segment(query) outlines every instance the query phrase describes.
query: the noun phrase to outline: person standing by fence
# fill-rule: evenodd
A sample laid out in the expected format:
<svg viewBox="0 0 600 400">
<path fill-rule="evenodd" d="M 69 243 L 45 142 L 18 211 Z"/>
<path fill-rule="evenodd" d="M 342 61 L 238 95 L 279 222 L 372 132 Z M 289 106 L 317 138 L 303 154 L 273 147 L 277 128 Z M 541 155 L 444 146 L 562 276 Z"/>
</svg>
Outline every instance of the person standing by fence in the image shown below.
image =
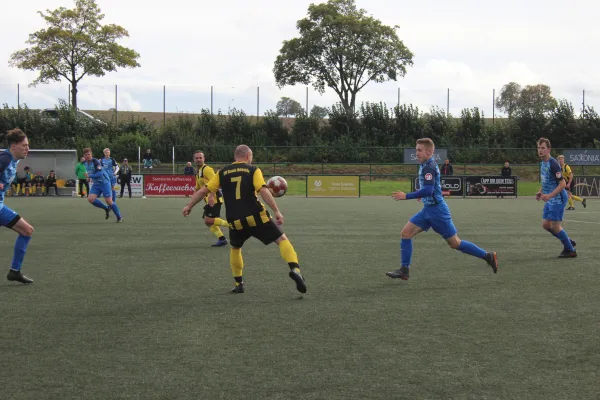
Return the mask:
<svg viewBox="0 0 600 400">
<path fill-rule="evenodd" d="M 89 180 L 86 175 L 87 171 L 85 165 L 84 166 L 85 158 L 81 156 L 79 164 L 78 162 L 75 172 L 78 180 L 79 194 L 83 199 L 89 192 Z M 84 196 L 83 189 L 84 185 L 86 189 L 86 193 Z"/>
<path fill-rule="evenodd" d="M 121 188 L 119 197 L 122 198 L 123 196 L 125 185 L 127 185 L 129 196 L 130 199 L 132 196 L 131 191 L 131 187 L 132 167 L 128 164 L 128 160 L 129 159 L 125 158 L 121 167 L 119 171 L 119 176 L 120 184 Z"/>
</svg>

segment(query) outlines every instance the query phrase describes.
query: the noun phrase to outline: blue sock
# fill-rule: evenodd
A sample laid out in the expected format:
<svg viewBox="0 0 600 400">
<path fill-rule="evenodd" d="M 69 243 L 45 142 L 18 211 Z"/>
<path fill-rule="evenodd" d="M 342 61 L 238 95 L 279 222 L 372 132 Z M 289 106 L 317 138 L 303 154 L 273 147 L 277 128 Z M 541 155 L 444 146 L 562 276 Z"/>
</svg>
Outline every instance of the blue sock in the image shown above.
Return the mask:
<svg viewBox="0 0 600 400">
<path fill-rule="evenodd" d="M 463 240 L 461 240 L 461 242 L 458 248 L 458 250 L 466 254 L 467 254 L 483 259 L 485 259 L 487 252 L 474 244 L 470 242 Z"/>
<path fill-rule="evenodd" d="M 556 237 L 561 241 L 564 246 L 565 249 L 570 251 L 574 251 L 574 248 L 568 235 L 564 229 L 563 229 L 557 234 L 552 234 Z"/>
<path fill-rule="evenodd" d="M 120 210 L 119 209 L 116 203 L 113 203 L 110 207 L 116 216 L 117 218 L 121 218 Z"/>
<path fill-rule="evenodd" d="M 91 204 L 94 206 L 100 208 L 104 210 L 106 210 L 109 208 L 99 199 L 95 199 L 93 203 Z"/>
<path fill-rule="evenodd" d="M 14 253 L 12 262 L 11 269 L 18 271 L 21 269 L 22 264 L 27 248 L 28 244 L 31 239 L 31 236 L 27 236 L 19 235 L 15 243 L 14 249 Z"/>
<path fill-rule="evenodd" d="M 401 265 L 404 267 L 409 267 L 411 263 L 412 253 L 412 239 L 401 239 Z"/>
<path fill-rule="evenodd" d="M 114 204 L 116 201 L 116 190 L 112 190 L 112 200 Z"/>
</svg>

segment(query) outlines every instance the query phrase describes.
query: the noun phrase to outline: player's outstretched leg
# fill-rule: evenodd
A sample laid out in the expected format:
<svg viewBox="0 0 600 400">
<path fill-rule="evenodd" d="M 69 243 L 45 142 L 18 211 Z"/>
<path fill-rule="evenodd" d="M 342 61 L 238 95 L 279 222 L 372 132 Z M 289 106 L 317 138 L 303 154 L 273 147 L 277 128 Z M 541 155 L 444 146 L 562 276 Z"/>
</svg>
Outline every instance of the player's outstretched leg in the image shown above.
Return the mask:
<svg viewBox="0 0 600 400">
<path fill-rule="evenodd" d="M 113 187 L 112 192 L 112 200 L 114 204 L 116 201 L 116 196 L 117 198 L 116 191 Z"/>
<path fill-rule="evenodd" d="M 428 228 L 424 211 L 421 211 L 413 216 L 406 224 L 401 231 L 400 251 L 401 259 L 401 267 L 395 271 L 387 272 L 385 275 L 393 279 L 409 280 L 409 273 L 413 251 L 412 238 L 419 233 Z"/>
<path fill-rule="evenodd" d="M 14 281 L 26 284 L 31 284 L 33 280 L 24 275 L 21 270 L 22 265 L 27 249 L 30 240 L 34 230 L 32 226 L 28 224 L 25 220 L 17 216 L 16 224 L 12 225 L 8 224 L 7 226 L 19 234 L 15 242 L 13 260 L 9 271 L 7 275 L 7 280 Z M 7 211 L 13 212 L 6 207 L 2 210 L 4 214 Z"/>
<path fill-rule="evenodd" d="M 284 234 L 275 242 L 279 245 L 280 253 L 281 257 L 287 262 L 290 269 L 289 276 L 296 284 L 296 289 L 301 293 L 307 293 L 307 287 L 304 279 L 300 271 L 298 257 L 291 243 Z"/>
<path fill-rule="evenodd" d="M 402 238 L 400 243 L 401 263 L 401 268 L 394 271 L 388 272 L 385 275 L 393 279 L 409 280 L 409 271 L 411 263 L 412 253 L 413 249 L 412 244 L 412 239 L 408 239 Z"/>
<path fill-rule="evenodd" d="M 494 273 L 498 273 L 498 260 L 496 252 L 488 252 L 479 247 L 473 243 L 463 240 L 459 239 L 457 235 L 455 235 L 450 238 L 446 239 L 451 248 L 458 250 L 466 254 L 485 260 L 492 269 Z"/>
<path fill-rule="evenodd" d="M 104 199 L 107 201 L 108 205 L 108 206 L 113 212 L 117 218 L 117 223 L 123 222 L 123 220 L 124 220 L 116 203 L 116 202 L 108 201 L 113 199 L 108 198 Z"/>
<path fill-rule="evenodd" d="M 245 293 L 243 278 L 243 271 L 244 265 L 242 255 L 242 248 L 233 248 L 233 246 L 230 250 L 230 264 L 233 276 L 235 281 L 235 285 L 231 292 L 234 293 Z"/>
</svg>

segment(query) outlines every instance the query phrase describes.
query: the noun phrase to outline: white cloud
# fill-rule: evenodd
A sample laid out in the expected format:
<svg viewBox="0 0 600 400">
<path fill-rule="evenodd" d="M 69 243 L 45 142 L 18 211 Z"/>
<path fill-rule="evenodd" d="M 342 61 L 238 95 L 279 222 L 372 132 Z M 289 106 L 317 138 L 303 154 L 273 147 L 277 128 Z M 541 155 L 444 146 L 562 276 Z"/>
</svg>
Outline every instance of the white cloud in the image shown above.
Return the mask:
<svg viewBox="0 0 600 400">
<path fill-rule="evenodd" d="M 480 107 L 490 116 L 492 112 L 492 91 L 513 80 L 523 85 L 541 83 L 550 85 L 556 97 L 569 99 L 575 104 L 581 103 L 582 91 L 586 89 L 586 103 L 600 108 L 600 56 L 589 44 L 600 40 L 600 30 L 595 28 L 600 4 L 591 0 L 575 0 L 569 4 L 556 0 L 504 0 L 502 4 L 475 0 L 457 0 L 450 2 L 424 0 L 403 4 L 386 0 L 357 0 L 357 5 L 389 25 L 401 25 L 400 36 L 415 55 L 415 66 L 408 69 L 407 76 L 396 82 L 369 85 L 359 94 L 358 101 L 385 102 L 391 106 L 397 103 L 397 89 L 401 87 L 401 102 L 413 102 L 426 109 L 432 106 L 446 107 L 447 89 L 450 88 L 450 111 L 457 114 L 464 107 Z M 114 107 L 114 84 L 119 86 L 118 109 L 163 111 L 163 85 L 166 85 L 165 108 L 169 111 L 193 111 L 210 107 L 210 87 L 213 86 L 213 109 L 241 108 L 251 115 L 257 111 L 256 87 L 260 86 L 260 113 L 275 106 L 277 99 L 283 96 L 293 97 L 305 105 L 307 88 L 299 86 L 279 89 L 275 86 L 272 73 L 273 62 L 283 41 L 296 35 L 295 22 L 304 17 L 311 0 L 283 3 L 273 0 L 229 0 L 225 8 L 222 3 L 173 0 L 160 7 L 149 7 L 141 0 L 97 0 L 106 17 L 105 22 L 123 25 L 131 35 L 122 43 L 139 51 L 141 68 L 119 70 L 101 78 L 87 77 L 81 82 L 80 103 L 84 107 L 104 109 Z M 51 107 L 59 97 L 67 98 L 67 83 L 42 85 L 34 89 L 26 87 L 35 77 L 36 73 L 8 68 L 7 61 L 11 53 L 24 47 L 28 34 L 42 27 L 44 23 L 35 11 L 62 6 L 72 7 L 73 1 L 66 0 L 29 0 L 13 3 L 3 14 L 3 30 L 10 33 L 0 43 L 0 80 L 0 102 L 16 103 L 15 86 L 21 82 L 24 99 L 44 107 Z M 322 97 L 309 87 L 309 109 L 313 104 L 330 105 L 338 99 L 330 89 Z"/>
</svg>

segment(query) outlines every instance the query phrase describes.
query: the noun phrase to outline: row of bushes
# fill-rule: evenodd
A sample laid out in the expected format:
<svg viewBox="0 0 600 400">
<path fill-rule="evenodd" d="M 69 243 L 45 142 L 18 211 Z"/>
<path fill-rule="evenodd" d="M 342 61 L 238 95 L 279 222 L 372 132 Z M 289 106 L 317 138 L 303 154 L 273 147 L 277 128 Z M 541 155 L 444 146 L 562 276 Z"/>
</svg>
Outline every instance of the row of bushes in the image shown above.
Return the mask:
<svg viewBox="0 0 600 400">
<path fill-rule="evenodd" d="M 588 107 L 580 115 L 576 115 L 571 104 L 561 100 L 550 114 L 536 114 L 525 111 L 507 119 L 496 119 L 493 124 L 478 108 L 462 110 L 460 117 L 454 117 L 439 108 L 433 108 L 426 113 L 411 105 L 404 105 L 390 109 L 383 104 L 364 103 L 355 113 L 348 113 L 337 104 L 331 108 L 327 119 L 320 120 L 303 115 L 296 118 L 290 126 L 285 126 L 283 120 L 270 111 L 257 121 L 238 110 L 231 111 L 230 115 L 211 115 L 207 109 L 194 116 L 184 114 L 168 120 L 165 126 L 157 126 L 144 119 L 132 117 L 116 125 L 110 122 L 106 126 L 75 117 L 65 103 L 58 105 L 58 119 L 43 119 L 39 112 L 25 107 L 18 109 L 6 107 L 0 110 L 0 133 L 18 126 L 29 135 L 32 148 L 81 148 L 91 146 L 98 155 L 104 147 L 110 147 L 116 156 L 137 159 L 138 147 L 152 149 L 154 158 L 171 161 L 174 146 L 177 161 L 189 160 L 194 149 L 203 149 L 212 161 L 229 161 L 235 144 L 244 143 L 252 146 L 257 160 L 268 162 L 367 162 L 372 163 L 403 162 L 403 147 L 413 147 L 416 138 L 431 137 L 439 148 L 447 148 L 454 163 L 497 163 L 507 159 L 521 164 L 538 161 L 534 150 L 537 137 L 547 136 L 556 148 L 575 148 L 594 147 L 600 139 L 600 118 L 593 108 Z"/>
</svg>

